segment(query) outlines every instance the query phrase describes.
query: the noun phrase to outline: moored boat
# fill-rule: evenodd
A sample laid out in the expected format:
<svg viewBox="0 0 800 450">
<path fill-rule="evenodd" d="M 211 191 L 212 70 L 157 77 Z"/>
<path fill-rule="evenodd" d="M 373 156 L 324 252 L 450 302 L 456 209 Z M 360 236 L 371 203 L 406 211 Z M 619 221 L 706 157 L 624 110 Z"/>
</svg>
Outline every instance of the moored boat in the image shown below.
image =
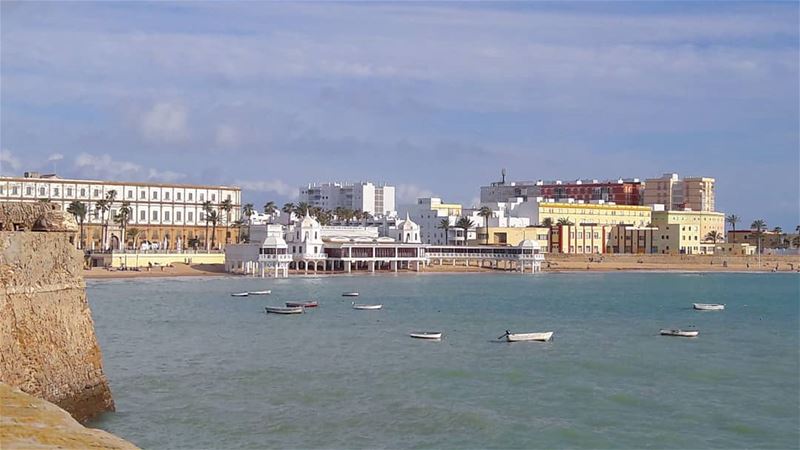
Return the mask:
<svg viewBox="0 0 800 450">
<path fill-rule="evenodd" d="M 271 290 L 262 290 L 260 291 L 251 291 L 250 290 L 249 295 L 267 295 L 271 294 Z"/>
<path fill-rule="evenodd" d="M 441 340 L 443 332 L 413 332 L 408 335 L 413 338 L 419 339 L 436 340 Z"/>
<path fill-rule="evenodd" d="M 689 337 L 697 337 L 699 334 L 699 330 L 693 330 L 671 329 L 661 329 L 659 334 L 666 336 Z"/>
<path fill-rule="evenodd" d="M 358 310 L 379 310 L 382 308 L 382 304 L 356 304 L 354 301 L 352 304 L 352 308 Z"/>
<path fill-rule="evenodd" d="M 292 301 L 288 302 L 285 302 L 286 307 L 296 307 L 313 308 L 318 306 L 320 304 L 316 301 Z"/>
<path fill-rule="evenodd" d="M 341 294 L 344 297 L 358 297 L 360 294 L 357 292 L 345 292 Z"/>
<path fill-rule="evenodd" d="M 511 333 L 506 329 L 506 333 L 498 338 L 500 339 L 505 338 L 507 342 L 535 341 L 541 341 L 546 342 L 550 340 L 555 332 L 543 332 L 521 333 Z"/>
<path fill-rule="evenodd" d="M 693 307 L 695 310 L 710 311 L 720 311 L 725 309 L 725 305 L 723 304 L 696 303 L 693 303 Z"/>
<path fill-rule="evenodd" d="M 232 293 L 231 296 L 234 297 L 245 297 L 249 296 L 249 293 L 247 292 L 243 292 L 239 293 Z"/>
<path fill-rule="evenodd" d="M 266 313 L 281 314 L 300 314 L 304 313 L 304 307 L 272 307 L 268 306 L 264 309 L 266 309 Z"/>
</svg>

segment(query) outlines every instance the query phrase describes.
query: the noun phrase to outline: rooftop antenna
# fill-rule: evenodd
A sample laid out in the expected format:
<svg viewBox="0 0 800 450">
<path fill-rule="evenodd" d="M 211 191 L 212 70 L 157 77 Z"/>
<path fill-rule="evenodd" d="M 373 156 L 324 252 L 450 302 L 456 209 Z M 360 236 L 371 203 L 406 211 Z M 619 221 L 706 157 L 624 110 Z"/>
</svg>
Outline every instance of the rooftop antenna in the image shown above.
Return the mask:
<svg viewBox="0 0 800 450">
<path fill-rule="evenodd" d="M 506 170 L 507 169 L 503 168 L 501 170 L 502 180 L 502 184 L 505 184 Z"/>
</svg>

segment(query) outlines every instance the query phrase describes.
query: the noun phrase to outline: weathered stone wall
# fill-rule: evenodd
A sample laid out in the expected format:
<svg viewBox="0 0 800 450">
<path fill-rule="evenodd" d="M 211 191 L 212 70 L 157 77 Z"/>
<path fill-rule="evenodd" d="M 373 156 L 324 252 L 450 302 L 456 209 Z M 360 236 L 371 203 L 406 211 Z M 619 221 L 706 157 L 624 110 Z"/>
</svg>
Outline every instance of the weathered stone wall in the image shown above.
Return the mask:
<svg viewBox="0 0 800 450">
<path fill-rule="evenodd" d="M 76 421 L 64 410 L 46 401 L 34 397 L 0 382 L 0 403 L 2 410 L 0 417 L 0 448 L 5 450 L 18 449 L 103 449 L 136 450 L 132 444 L 104 431 L 84 427 Z"/>
<path fill-rule="evenodd" d="M 53 231 L 73 233 L 79 231 L 73 215 L 60 210 L 59 204 L 39 202 L 0 203 L 0 231 Z"/>
<path fill-rule="evenodd" d="M 101 412 L 115 409 L 103 368 L 101 352 L 96 338 L 82 274 L 82 255 L 69 240 L 72 233 L 56 232 L 14 232 L 0 231 L 0 331 L 0 381 L 56 404 L 71 413 L 77 420 L 84 421 Z"/>
</svg>

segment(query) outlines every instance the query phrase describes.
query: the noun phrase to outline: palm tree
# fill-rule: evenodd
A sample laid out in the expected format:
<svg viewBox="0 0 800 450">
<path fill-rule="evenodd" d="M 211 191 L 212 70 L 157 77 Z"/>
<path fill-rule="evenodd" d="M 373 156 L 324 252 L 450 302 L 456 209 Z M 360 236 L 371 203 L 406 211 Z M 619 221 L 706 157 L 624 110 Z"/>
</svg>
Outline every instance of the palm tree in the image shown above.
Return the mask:
<svg viewBox="0 0 800 450">
<path fill-rule="evenodd" d="M 443 218 L 439 224 L 437 228 L 442 229 L 444 230 L 445 240 L 445 245 L 449 245 L 449 234 L 448 232 L 451 227 L 449 218 Z"/>
<path fill-rule="evenodd" d="M 207 218 L 207 222 L 211 221 L 212 227 L 212 235 L 211 248 L 214 248 L 215 244 L 215 235 L 217 223 L 219 222 L 220 218 L 219 214 L 214 210 L 209 212 Z"/>
<path fill-rule="evenodd" d="M 792 245 L 796 248 L 800 248 L 800 236 L 795 236 L 792 240 Z"/>
<path fill-rule="evenodd" d="M 751 225 L 751 229 L 754 230 L 756 235 L 758 239 L 758 253 L 761 254 L 761 240 L 763 235 L 763 231 L 766 229 L 767 225 L 765 221 L 761 219 L 753 221 Z"/>
<path fill-rule="evenodd" d="M 213 209 L 211 201 L 205 201 L 201 207 L 204 212 L 205 216 L 205 245 L 208 251 L 208 234 L 209 216 Z"/>
<path fill-rule="evenodd" d="M 106 212 L 109 211 L 110 207 L 107 199 L 101 199 L 96 201 L 95 206 L 96 211 L 100 211 L 100 219 L 102 226 L 102 230 L 100 238 L 102 243 L 101 247 L 104 247 L 106 230 L 107 230 L 105 216 Z"/>
<path fill-rule="evenodd" d="M 559 218 L 557 222 L 558 225 L 565 226 L 572 226 L 575 224 L 567 217 L 565 218 Z"/>
<path fill-rule="evenodd" d="M 116 190 L 109 190 L 106 194 L 107 206 L 110 211 L 116 199 L 117 195 Z M 104 227 L 105 227 L 104 246 L 106 250 L 109 246 L 108 240 L 109 240 L 109 223 L 112 218 L 110 213 L 108 217 L 105 221 Z"/>
<path fill-rule="evenodd" d="M 285 203 L 282 208 L 282 212 L 288 215 L 291 215 L 291 213 L 295 212 L 296 205 L 293 203 Z"/>
<path fill-rule="evenodd" d="M 84 247 L 84 223 L 86 216 L 87 212 L 87 208 L 85 204 L 76 200 L 71 202 L 66 211 L 73 215 L 75 219 L 79 224 L 80 228 L 80 232 L 79 243 L 81 249 L 85 248 Z"/>
<path fill-rule="evenodd" d="M 328 210 L 321 210 L 316 213 L 316 217 L 320 224 L 321 225 L 326 226 L 331 224 L 333 216 L 332 212 Z"/>
<path fill-rule="evenodd" d="M 488 229 L 488 219 L 493 216 L 493 211 L 488 206 L 483 206 L 478 210 L 478 215 L 484 218 L 484 227 L 486 228 L 485 233 L 485 242 L 488 246 L 488 240 L 489 236 Z"/>
<path fill-rule="evenodd" d="M 263 207 L 263 212 L 271 217 L 278 211 L 278 209 L 274 201 L 268 201 Z"/>
<path fill-rule="evenodd" d="M 713 230 L 709 232 L 705 238 L 706 241 L 710 241 L 714 243 L 721 241 L 722 237 L 720 233 L 719 233 L 715 230 Z"/>
<path fill-rule="evenodd" d="M 128 229 L 126 229 L 126 235 L 132 239 L 133 243 L 133 249 L 135 250 L 138 248 L 137 241 L 138 238 L 142 232 L 143 231 L 136 227 L 132 227 Z"/>
<path fill-rule="evenodd" d="M 251 216 L 252 216 L 255 211 L 254 209 L 254 205 L 252 203 L 248 203 L 242 206 L 242 215 L 247 218 L 248 223 Z"/>
<path fill-rule="evenodd" d="M 233 209 L 233 205 L 230 199 L 226 199 L 220 203 L 220 210 L 225 212 L 224 220 L 225 234 L 225 241 L 226 245 L 229 241 L 229 237 L 228 239 L 229 234 L 228 230 L 231 224 L 231 212 Z"/>
<path fill-rule="evenodd" d="M 464 216 L 457 221 L 455 226 L 464 230 L 464 245 L 467 245 L 467 238 L 468 230 L 475 226 L 474 222 L 470 219 L 468 217 Z"/>
<path fill-rule="evenodd" d="M 553 226 L 553 219 L 550 217 L 546 217 L 541 223 L 541 225 L 545 227 L 552 228 Z"/>
<path fill-rule="evenodd" d="M 300 203 L 296 205 L 295 210 L 294 212 L 299 216 L 304 216 L 311 211 L 311 206 L 306 202 L 300 202 Z"/>
<path fill-rule="evenodd" d="M 731 214 L 727 216 L 726 215 L 725 220 L 726 222 L 731 225 L 731 228 L 734 232 L 736 229 L 736 224 L 740 222 L 740 217 L 735 215 L 736 214 Z"/>
<path fill-rule="evenodd" d="M 130 216 L 132 212 L 129 201 L 124 201 L 121 207 L 118 211 L 113 220 L 120 226 L 121 231 L 120 242 L 121 250 L 125 251 L 126 247 L 126 237 L 127 225 L 130 220 Z"/>
</svg>

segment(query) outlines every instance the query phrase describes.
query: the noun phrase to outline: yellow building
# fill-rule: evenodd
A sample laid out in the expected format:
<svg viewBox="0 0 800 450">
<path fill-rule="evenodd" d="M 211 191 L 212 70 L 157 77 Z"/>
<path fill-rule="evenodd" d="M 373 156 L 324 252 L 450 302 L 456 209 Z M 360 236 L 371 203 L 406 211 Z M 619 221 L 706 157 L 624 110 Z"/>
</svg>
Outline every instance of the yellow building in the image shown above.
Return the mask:
<svg viewBox="0 0 800 450">
<path fill-rule="evenodd" d="M 658 252 L 664 254 L 702 254 L 706 253 L 702 241 L 700 231 L 700 226 L 695 224 L 681 224 L 669 223 L 659 226 L 658 235 L 655 241 L 658 247 Z"/>
<path fill-rule="evenodd" d="M 721 240 L 724 237 L 725 219 L 724 213 L 707 211 L 662 211 L 656 210 L 652 212 L 652 225 L 658 227 L 663 230 L 666 225 L 695 225 L 699 227 L 700 241 L 706 241 L 708 234 L 712 231 L 716 231 Z"/>
<path fill-rule="evenodd" d="M 622 205 L 603 203 L 599 204 L 591 203 L 571 203 L 549 202 L 538 202 L 538 224 L 544 224 L 548 218 L 554 226 L 561 219 L 566 220 L 577 226 L 593 224 L 598 225 L 618 225 L 647 226 L 651 221 L 651 208 L 644 206 Z"/>
<path fill-rule="evenodd" d="M 656 227 L 641 227 L 622 225 L 612 227 L 610 238 L 606 245 L 608 253 L 623 254 L 649 254 L 658 252 L 659 229 Z"/>
<path fill-rule="evenodd" d="M 488 232 L 488 245 L 502 245 L 517 246 L 524 240 L 531 240 L 537 242 L 543 251 L 547 251 L 548 247 L 548 238 L 550 231 L 549 227 L 535 226 L 527 227 L 487 227 L 477 227 L 477 233 L 478 239 L 469 245 L 481 245 L 487 243 L 486 237 Z"/>
<path fill-rule="evenodd" d="M 661 178 L 646 179 L 643 200 L 643 204 L 649 206 L 659 204 L 664 205 L 666 209 L 682 210 L 687 208 L 697 211 L 715 211 L 715 194 L 714 189 L 715 179 L 708 177 L 688 177 L 681 180 L 677 174 L 664 174 Z"/>
</svg>

